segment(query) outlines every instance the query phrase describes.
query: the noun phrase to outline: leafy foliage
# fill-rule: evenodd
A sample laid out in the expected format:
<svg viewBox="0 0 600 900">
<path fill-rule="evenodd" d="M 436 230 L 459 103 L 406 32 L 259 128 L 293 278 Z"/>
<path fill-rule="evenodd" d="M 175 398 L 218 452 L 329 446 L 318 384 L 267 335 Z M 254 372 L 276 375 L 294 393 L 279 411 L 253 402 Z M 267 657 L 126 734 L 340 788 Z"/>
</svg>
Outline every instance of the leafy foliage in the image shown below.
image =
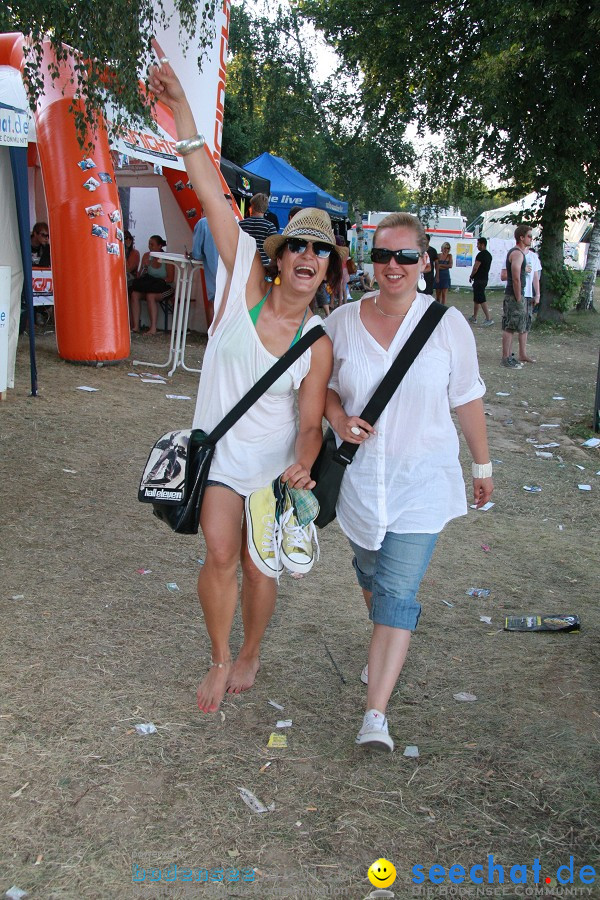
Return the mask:
<svg viewBox="0 0 600 900">
<path fill-rule="evenodd" d="M 162 0 L 111 0 L 109 4 L 88 0 L 44 0 L 43 4 L 31 0 L 10 0 L 0 6 L 0 32 L 22 32 L 26 36 L 24 81 L 33 107 L 43 88 L 44 82 L 41 63 L 44 39 L 51 41 L 58 65 L 68 57 L 65 44 L 77 50 L 74 71 L 76 90 L 73 107 L 81 141 L 88 127 L 93 128 L 97 115 L 103 113 L 107 97 L 115 103 L 117 111 L 114 121 L 115 131 L 132 124 L 152 124 L 148 103 L 139 87 L 139 79 L 144 78 L 150 64 L 155 61 L 151 47 L 151 40 L 158 24 L 165 26 L 168 17 Z M 183 35 L 193 35 L 200 62 L 207 46 L 212 40 L 216 0 L 206 0 L 198 5 L 194 0 L 174 0 L 174 6 L 180 17 Z M 59 76 L 58 66 L 51 66 L 50 75 L 53 80 Z M 77 104 L 80 99 L 86 107 Z"/>
<path fill-rule="evenodd" d="M 223 142 L 223 155 L 241 164 L 266 150 L 284 158 L 309 178 L 333 193 L 367 207 L 380 208 L 390 196 L 395 196 L 397 171 L 412 160 L 412 148 L 404 141 L 403 131 L 387 127 L 371 110 L 368 116 L 357 98 L 349 96 L 348 78 L 342 81 L 338 72 L 334 72 L 321 84 L 315 77 L 315 62 L 298 10 L 280 7 L 268 15 L 249 12 L 245 6 L 234 5 L 231 11 L 230 42 Z"/>
<path fill-rule="evenodd" d="M 441 0 L 416 5 L 403 0 L 360 0 L 299 0 L 300 6 L 334 43 L 348 65 L 363 72 L 362 92 L 367 109 L 383 111 L 384 120 L 401 128 L 410 120 L 445 136 L 444 156 L 457 176 L 473 170 L 492 174 L 521 194 L 534 190 L 547 195 L 540 217 L 543 229 L 542 260 L 545 269 L 557 267 L 562 256 L 562 230 L 567 209 L 584 201 L 596 206 L 600 191 L 600 69 L 597 64 L 597 49 L 600 43 L 600 16 L 597 5 L 587 0 L 532 0 L 528 5 L 515 0 L 459 0 L 452 4 Z M 542 312 L 549 315 L 553 292 L 542 283 Z"/>
</svg>

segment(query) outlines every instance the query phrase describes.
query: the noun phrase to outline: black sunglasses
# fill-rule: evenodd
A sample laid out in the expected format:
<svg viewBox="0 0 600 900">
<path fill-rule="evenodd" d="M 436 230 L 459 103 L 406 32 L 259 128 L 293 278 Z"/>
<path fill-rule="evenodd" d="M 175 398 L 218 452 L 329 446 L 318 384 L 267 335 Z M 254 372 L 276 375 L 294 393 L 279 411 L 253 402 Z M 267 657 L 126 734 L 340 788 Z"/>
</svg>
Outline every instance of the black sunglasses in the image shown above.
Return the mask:
<svg viewBox="0 0 600 900">
<path fill-rule="evenodd" d="M 306 240 L 298 238 L 291 238 L 286 241 L 286 244 L 290 251 L 295 254 L 304 254 L 309 243 L 311 243 L 313 248 L 314 254 L 319 258 L 324 259 L 329 257 L 333 248 L 330 244 L 319 242 L 310 242 Z"/>
<path fill-rule="evenodd" d="M 412 249 L 389 250 L 391 249 L 374 247 L 371 251 L 371 261 L 374 263 L 389 263 L 392 256 L 398 264 L 412 265 L 418 262 L 422 255 L 420 251 Z"/>
</svg>

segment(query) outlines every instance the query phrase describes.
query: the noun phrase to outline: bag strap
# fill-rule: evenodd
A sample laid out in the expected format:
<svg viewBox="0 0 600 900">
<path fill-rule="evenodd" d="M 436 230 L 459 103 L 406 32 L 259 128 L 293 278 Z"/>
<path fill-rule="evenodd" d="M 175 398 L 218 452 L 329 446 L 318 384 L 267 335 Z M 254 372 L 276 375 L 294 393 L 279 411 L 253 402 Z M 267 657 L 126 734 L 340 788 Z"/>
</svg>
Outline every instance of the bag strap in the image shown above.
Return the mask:
<svg viewBox="0 0 600 900">
<path fill-rule="evenodd" d="M 372 425 L 377 421 L 392 397 L 406 373 L 427 342 L 439 322 L 447 311 L 448 307 L 435 301 L 429 306 L 371 397 L 360 416 Z M 344 441 L 338 448 L 334 456 L 338 462 L 347 465 L 351 463 L 360 445 Z"/>
<path fill-rule="evenodd" d="M 312 328 L 295 343 L 286 352 L 258 381 L 238 402 L 206 438 L 206 442 L 213 444 L 217 442 L 238 420 L 299 357 L 314 343 L 326 334 L 324 328 L 320 325 Z"/>
</svg>

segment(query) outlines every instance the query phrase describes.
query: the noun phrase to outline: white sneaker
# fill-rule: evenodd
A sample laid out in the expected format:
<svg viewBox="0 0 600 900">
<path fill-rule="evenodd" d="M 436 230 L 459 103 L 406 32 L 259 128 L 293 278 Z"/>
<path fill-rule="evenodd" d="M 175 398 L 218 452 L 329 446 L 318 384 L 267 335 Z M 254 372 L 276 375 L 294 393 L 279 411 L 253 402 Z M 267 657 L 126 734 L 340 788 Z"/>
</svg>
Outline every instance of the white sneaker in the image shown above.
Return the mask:
<svg viewBox="0 0 600 900">
<path fill-rule="evenodd" d="M 313 548 L 315 542 L 317 560 L 319 556 L 319 545 L 314 521 L 319 511 L 319 506 L 312 492 L 306 490 L 288 489 L 286 485 L 283 489 L 283 512 L 280 519 L 281 539 L 281 560 L 283 564 L 291 573 L 306 574 L 312 569 L 315 559 L 315 554 Z"/>
<path fill-rule="evenodd" d="M 363 684 L 368 685 L 368 664 L 366 664 L 362 670 L 360 675 L 360 679 Z"/>
<path fill-rule="evenodd" d="M 387 719 L 384 714 L 375 709 L 371 709 L 365 713 L 362 726 L 356 738 L 356 743 L 370 749 L 394 751 L 394 743 L 388 732 L 388 724 Z"/>
</svg>

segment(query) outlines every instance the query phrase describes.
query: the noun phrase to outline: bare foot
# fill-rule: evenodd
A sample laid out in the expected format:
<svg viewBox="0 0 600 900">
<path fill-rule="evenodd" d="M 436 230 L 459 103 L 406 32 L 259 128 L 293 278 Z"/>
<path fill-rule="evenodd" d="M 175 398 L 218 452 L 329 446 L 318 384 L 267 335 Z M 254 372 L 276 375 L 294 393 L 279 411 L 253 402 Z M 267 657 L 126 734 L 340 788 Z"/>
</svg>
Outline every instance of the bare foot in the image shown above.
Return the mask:
<svg viewBox="0 0 600 900">
<path fill-rule="evenodd" d="M 519 361 L 529 363 L 535 363 L 536 361 L 535 359 L 526 355 L 524 356 L 519 356 Z"/>
<path fill-rule="evenodd" d="M 197 689 L 197 703 L 200 710 L 206 713 L 211 713 L 217 711 L 223 698 L 231 669 L 231 661 L 220 666 L 212 665 Z"/>
<path fill-rule="evenodd" d="M 260 666 L 260 662 L 258 657 L 238 657 L 231 668 L 227 682 L 227 692 L 231 694 L 238 694 L 243 691 L 250 689 L 253 685 Z"/>
<path fill-rule="evenodd" d="M 155 336 L 157 335 L 157 331 L 148 329 L 144 334 L 147 336 Z"/>
</svg>

